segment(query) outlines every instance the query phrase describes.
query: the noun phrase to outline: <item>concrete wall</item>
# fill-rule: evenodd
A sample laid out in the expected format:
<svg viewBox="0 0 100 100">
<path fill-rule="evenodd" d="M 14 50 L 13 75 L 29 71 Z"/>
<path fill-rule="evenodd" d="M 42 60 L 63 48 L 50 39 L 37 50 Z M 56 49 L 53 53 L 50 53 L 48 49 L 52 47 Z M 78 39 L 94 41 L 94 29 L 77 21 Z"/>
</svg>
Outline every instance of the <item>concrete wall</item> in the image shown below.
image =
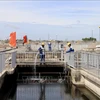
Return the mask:
<svg viewBox="0 0 100 100">
<path fill-rule="evenodd" d="M 1 72 L 3 73 L 0 73 L 0 89 L 2 87 L 4 80 L 5 76 L 9 74 L 13 74 L 15 70 L 15 68 L 9 68 L 11 69 L 6 69 Z"/>
<path fill-rule="evenodd" d="M 100 97 L 100 79 L 97 77 L 93 75 L 88 73 L 88 72 L 81 70 L 81 74 L 84 78 L 84 82 L 85 86 L 93 92 L 99 97 Z"/>
<path fill-rule="evenodd" d="M 92 92 L 98 97 L 100 98 L 100 86 L 98 86 L 85 78 L 84 80 L 85 82 L 85 87 L 87 88 Z"/>
<path fill-rule="evenodd" d="M 5 70 L 4 73 L 3 71 L 1 75 L 0 73 L 0 88 L 1 88 L 4 81 L 4 78 L 7 73 L 6 72 Z"/>
<path fill-rule="evenodd" d="M 100 98 L 100 79 L 97 77 L 83 70 L 79 70 L 71 68 L 71 72 L 72 82 L 73 84 L 78 86 L 81 87 L 79 86 L 84 87 L 85 86 L 87 88 L 94 94 L 98 97 Z"/>
</svg>

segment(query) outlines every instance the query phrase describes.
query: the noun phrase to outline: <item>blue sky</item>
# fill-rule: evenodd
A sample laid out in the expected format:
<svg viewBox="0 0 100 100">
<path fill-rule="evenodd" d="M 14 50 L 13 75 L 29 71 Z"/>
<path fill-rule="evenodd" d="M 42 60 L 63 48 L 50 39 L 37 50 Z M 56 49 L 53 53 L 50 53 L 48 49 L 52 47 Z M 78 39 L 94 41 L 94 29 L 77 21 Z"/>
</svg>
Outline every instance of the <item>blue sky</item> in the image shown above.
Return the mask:
<svg viewBox="0 0 100 100">
<path fill-rule="evenodd" d="M 35 1 L 0 1 L 0 21 L 2 22 L 6 22 L 5 25 L 9 24 L 10 21 L 9 29 L 6 25 L 6 31 L 4 30 L 0 30 L 5 34 L 2 38 L 6 37 L 11 30 L 17 31 L 20 32 L 17 34 L 21 36 L 17 36 L 19 37 L 23 36 L 19 34 L 20 33 L 25 33 L 30 36 L 29 37 L 30 39 L 33 35 L 34 38 L 32 39 L 36 39 L 40 37 L 43 39 L 47 39 L 48 33 L 53 38 L 57 35 L 58 35 L 58 39 L 65 39 L 65 37 L 69 39 L 81 39 L 83 35 L 85 37 L 90 36 L 92 28 L 94 31 L 95 37 L 98 38 L 98 27 L 100 24 L 100 1 L 86 1 L 80 0 L 82 1 L 77 0 L 79 1 L 70 0 L 72 1 L 66 0 L 68 1 L 63 0 L 63 1 L 58 0 L 52 1 L 45 1 L 47 0 L 41 1 L 37 1 L 33 0 Z M 19 27 L 20 25 L 20 30 L 18 30 L 15 28 L 13 27 Z M 35 29 L 33 30 L 32 28 L 33 26 L 37 28 L 37 30 Z M 41 27 L 44 25 L 45 25 L 45 27 Z M 75 28 L 70 28 L 70 27 L 74 27 Z M 72 36 L 68 35 L 71 34 Z M 79 35 L 80 33 L 81 37 Z M 74 37 L 74 38 L 72 37 L 73 35 Z M 20 24 L 21 22 L 21 26 Z M 29 25 L 30 27 L 28 27 Z M 80 27 L 81 25 L 81 29 Z M 31 29 L 29 28 L 31 27 Z M 62 34 L 63 32 L 63 36 Z M 29 32 L 31 33 L 28 33 Z"/>
</svg>

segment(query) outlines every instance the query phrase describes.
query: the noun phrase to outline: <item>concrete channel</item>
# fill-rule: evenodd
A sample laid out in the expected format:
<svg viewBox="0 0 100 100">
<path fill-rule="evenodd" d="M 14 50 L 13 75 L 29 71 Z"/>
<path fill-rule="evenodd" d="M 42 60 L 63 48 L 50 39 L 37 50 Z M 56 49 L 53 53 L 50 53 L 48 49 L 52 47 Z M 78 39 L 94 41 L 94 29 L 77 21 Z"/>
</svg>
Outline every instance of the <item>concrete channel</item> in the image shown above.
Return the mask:
<svg viewBox="0 0 100 100">
<path fill-rule="evenodd" d="M 51 55 L 49 55 L 51 53 L 47 53 L 48 55 L 46 58 L 47 59 L 45 64 L 41 65 L 39 64 L 39 60 L 37 60 L 36 69 L 36 75 L 34 72 L 34 61 L 33 63 L 34 56 L 33 58 L 34 54 L 33 52 L 26 52 L 20 53 L 22 52 L 17 52 L 16 60 L 15 58 L 14 58 L 9 66 L 11 66 L 1 73 L 0 86 L 0 100 L 100 100 L 100 98 L 92 92 L 89 88 L 84 86 L 86 84 L 82 84 L 84 83 L 84 78 L 86 78 L 87 77 L 83 73 L 81 69 L 75 69 L 73 65 L 75 61 L 72 60 L 74 60 L 72 55 L 70 54 L 72 59 L 70 60 L 72 61 L 68 61 L 67 66 L 65 60 L 63 61 L 61 54 L 56 52 L 56 55 L 52 54 L 53 56 L 52 60 L 51 57 Z M 38 80 L 34 80 L 35 78 L 42 79 L 42 81 Z M 82 82 L 79 80 L 83 77 L 83 82 Z M 12 58 L 14 57 L 13 54 L 15 55 L 15 53 L 12 54 Z M 80 75 L 82 75 L 80 79 L 79 77 Z M 68 57 L 66 58 L 71 58 L 67 55 Z M 78 62 L 77 65 L 78 67 Z M 48 59 L 49 57 L 50 59 Z M 77 77 L 78 74 L 78 78 Z M 85 81 L 86 83 L 86 80 Z"/>
<path fill-rule="evenodd" d="M 63 68 L 63 66 L 58 67 L 54 67 L 55 70 L 53 71 L 56 73 L 50 73 L 53 68 L 49 66 L 47 71 L 47 66 L 38 66 L 37 71 L 41 73 L 41 76 L 43 79 L 47 79 L 48 77 L 48 81 L 46 82 L 40 83 L 36 81 L 31 80 L 32 77 L 34 77 L 34 74 L 32 73 L 33 69 L 33 66 L 23 66 L 18 65 L 15 69 L 13 73 L 12 74 L 8 74 L 8 72 L 4 77 L 4 81 L 2 87 L 1 85 L 0 94 L 0 100 L 66 100 L 64 99 L 69 100 L 100 100 L 94 94 L 87 89 L 83 87 L 78 87 L 72 84 L 70 74 L 70 69 L 68 69 L 66 75 L 65 74 L 65 72 L 63 76 L 62 73 L 60 76 L 57 72 L 56 74 L 57 71 L 61 73 L 62 72 L 64 72 Z M 49 73 L 44 73 L 42 75 L 42 71 L 40 72 L 41 67 L 45 69 L 46 70 L 42 70 Z M 61 77 L 63 77 L 61 78 L 66 80 L 62 82 L 57 82 Z M 37 77 L 40 77 L 38 74 L 37 72 Z M 64 77 L 65 75 L 66 77 Z M 55 79 L 57 80 L 54 80 Z"/>
</svg>

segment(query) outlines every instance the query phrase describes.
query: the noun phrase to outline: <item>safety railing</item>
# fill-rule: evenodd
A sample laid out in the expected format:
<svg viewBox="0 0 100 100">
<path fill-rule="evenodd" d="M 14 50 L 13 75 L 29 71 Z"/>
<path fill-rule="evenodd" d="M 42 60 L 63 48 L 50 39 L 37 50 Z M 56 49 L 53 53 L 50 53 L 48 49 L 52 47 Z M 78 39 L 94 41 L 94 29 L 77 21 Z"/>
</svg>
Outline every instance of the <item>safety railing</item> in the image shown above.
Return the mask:
<svg viewBox="0 0 100 100">
<path fill-rule="evenodd" d="M 79 62 L 79 56 L 78 52 L 73 53 L 72 51 L 72 53 L 68 53 L 65 55 L 65 59 L 68 65 L 74 68 L 79 68 L 79 64 L 78 66 Z"/>
<path fill-rule="evenodd" d="M 3 70 L 12 68 L 16 67 L 16 52 L 7 53 L 3 52 L 1 53 L 0 54 L 0 73 L 4 71 Z"/>
<path fill-rule="evenodd" d="M 99 77 L 100 77 L 100 54 L 94 53 L 84 52 L 82 52 L 80 53 L 81 57 L 81 65 L 80 65 L 82 69 L 84 69 L 88 71 L 90 73 L 94 74 Z"/>
<path fill-rule="evenodd" d="M 38 54 L 37 59 L 37 61 L 40 61 L 40 57 L 38 52 L 17 52 L 17 57 L 16 55 L 17 59 L 16 57 L 18 63 L 19 62 L 29 62 L 27 61 L 31 62 L 34 62 L 35 60 L 36 55 Z M 63 55 L 62 57 L 63 53 L 64 52 L 58 51 L 56 52 L 45 52 L 45 61 L 61 61 L 59 60 L 63 59 Z"/>
<path fill-rule="evenodd" d="M 87 52 L 73 52 L 75 53 L 70 53 L 66 54 L 66 61 L 68 65 L 74 68 L 86 70 L 87 71 L 98 76 L 99 78 L 100 76 L 100 54 Z"/>
<path fill-rule="evenodd" d="M 4 70 L 5 64 L 5 57 L 4 53 L 0 53 L 0 73 Z"/>
</svg>

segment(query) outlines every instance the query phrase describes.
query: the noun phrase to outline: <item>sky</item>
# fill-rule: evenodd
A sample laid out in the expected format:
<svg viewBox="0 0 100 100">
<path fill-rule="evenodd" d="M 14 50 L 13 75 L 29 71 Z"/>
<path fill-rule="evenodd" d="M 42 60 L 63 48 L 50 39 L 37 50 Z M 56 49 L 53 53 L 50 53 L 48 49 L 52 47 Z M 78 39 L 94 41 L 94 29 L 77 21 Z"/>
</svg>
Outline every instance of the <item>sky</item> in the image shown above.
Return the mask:
<svg viewBox="0 0 100 100">
<path fill-rule="evenodd" d="M 98 28 L 100 24 L 100 1 L 98 0 L 84 0 L 86 1 L 80 0 L 56 0 L 52 1 L 48 0 L 39 0 L 37 1 L 33 0 L 28 1 L 24 0 L 20 1 L 20 0 L 16 1 L 18 0 L 11 1 L 13 0 L 6 1 L 8 0 L 3 1 L 1 0 L 0 3 L 0 26 L 4 28 L 0 29 L 0 32 L 4 34 L 1 38 L 4 38 L 8 36 L 9 34 L 9 32 L 14 31 L 18 32 L 18 38 L 22 37 L 24 34 L 24 33 L 29 36 L 30 39 L 39 39 L 39 38 L 43 39 L 47 39 L 49 35 L 50 40 L 51 39 L 68 39 L 72 40 L 81 39 L 82 37 L 86 37 L 91 36 L 92 33 L 91 33 L 93 29 L 94 37 L 96 37 L 98 39 L 99 34 L 99 30 Z"/>
</svg>

